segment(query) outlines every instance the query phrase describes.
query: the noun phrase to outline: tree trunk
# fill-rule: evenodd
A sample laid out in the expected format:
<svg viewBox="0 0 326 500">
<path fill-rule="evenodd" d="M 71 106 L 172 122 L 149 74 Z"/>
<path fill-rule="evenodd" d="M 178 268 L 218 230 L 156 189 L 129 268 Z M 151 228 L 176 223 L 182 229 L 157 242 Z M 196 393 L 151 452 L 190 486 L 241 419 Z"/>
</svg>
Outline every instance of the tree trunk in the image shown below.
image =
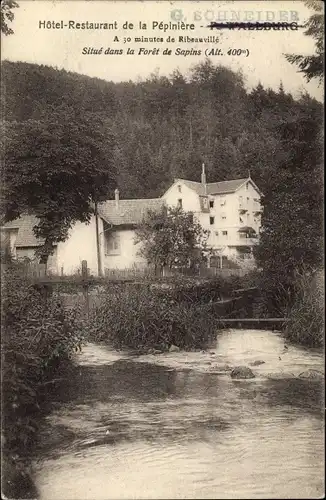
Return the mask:
<svg viewBox="0 0 326 500">
<path fill-rule="evenodd" d="M 45 269 L 47 268 L 48 260 L 49 256 L 53 253 L 54 247 L 53 240 L 51 239 L 46 238 L 44 243 L 42 247 L 39 248 L 37 253 L 38 253 L 40 260 L 39 259 L 40 264 L 44 264 L 45 265 Z"/>
<path fill-rule="evenodd" d="M 48 261 L 48 257 L 50 256 L 43 254 L 42 254 L 40 258 L 40 264 L 44 264 L 46 265 Z"/>
</svg>

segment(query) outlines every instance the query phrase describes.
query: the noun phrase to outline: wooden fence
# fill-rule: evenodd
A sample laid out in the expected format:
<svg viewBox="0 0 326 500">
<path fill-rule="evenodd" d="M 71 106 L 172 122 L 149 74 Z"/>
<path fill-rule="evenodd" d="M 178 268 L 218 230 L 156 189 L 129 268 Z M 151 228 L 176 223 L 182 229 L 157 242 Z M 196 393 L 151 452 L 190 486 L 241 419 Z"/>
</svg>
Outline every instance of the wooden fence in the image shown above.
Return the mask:
<svg viewBox="0 0 326 500">
<path fill-rule="evenodd" d="M 160 272 L 156 272 L 155 270 L 149 268 L 139 269 L 132 268 L 128 269 L 106 269 L 105 276 L 110 279 L 122 279 L 135 278 L 139 279 L 146 278 L 159 278 L 163 277 L 165 278 L 182 276 L 186 277 L 211 278 L 218 277 L 227 278 L 233 276 L 242 277 L 249 273 L 248 271 L 241 269 L 221 269 L 213 267 L 211 268 L 200 268 L 197 270 L 193 270 L 188 268 L 180 269 L 165 269 Z"/>
<path fill-rule="evenodd" d="M 247 270 L 241 269 L 218 268 L 214 267 L 209 268 L 201 267 L 197 269 L 182 268 L 178 269 L 176 268 L 170 269 L 166 268 L 162 270 L 156 270 L 151 267 L 138 268 L 132 267 L 123 269 L 105 269 L 104 278 L 111 280 L 124 280 L 165 278 L 182 277 L 214 278 L 215 277 L 227 278 L 233 276 L 242 277 L 249 273 Z M 45 278 L 60 281 L 63 279 L 67 280 L 72 279 L 76 280 L 81 279 L 84 271 L 82 269 L 83 263 L 88 261 L 83 261 L 81 267 L 75 275 L 64 275 L 63 272 L 55 273 L 48 269 L 46 265 L 31 261 L 26 260 L 18 263 L 21 267 L 22 272 L 26 277 L 35 278 Z M 89 269 L 87 269 L 87 276 L 90 277 Z M 92 279 L 98 279 L 98 277 L 92 276 Z"/>
</svg>

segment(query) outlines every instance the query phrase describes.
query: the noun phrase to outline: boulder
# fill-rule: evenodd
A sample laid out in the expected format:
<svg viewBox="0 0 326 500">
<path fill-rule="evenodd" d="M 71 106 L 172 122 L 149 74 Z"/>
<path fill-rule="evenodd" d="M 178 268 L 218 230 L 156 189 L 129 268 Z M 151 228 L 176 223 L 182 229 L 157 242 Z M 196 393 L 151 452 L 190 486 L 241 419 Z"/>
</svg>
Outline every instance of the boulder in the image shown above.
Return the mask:
<svg viewBox="0 0 326 500">
<path fill-rule="evenodd" d="M 251 366 L 258 366 L 264 364 L 265 364 L 265 362 L 261 360 L 257 360 L 251 363 L 248 364 Z"/>
<path fill-rule="evenodd" d="M 255 378 L 255 376 L 251 369 L 249 367 L 243 366 L 237 366 L 232 370 L 230 374 L 231 378 L 238 379 L 250 379 Z"/>
<path fill-rule="evenodd" d="M 181 349 L 177 346 L 172 344 L 169 349 L 169 352 L 179 352 L 180 350 Z"/>
<path fill-rule="evenodd" d="M 323 378 L 323 373 L 320 371 L 313 369 L 308 369 L 308 370 L 299 374 L 299 378 L 310 379 L 319 379 Z"/>
</svg>

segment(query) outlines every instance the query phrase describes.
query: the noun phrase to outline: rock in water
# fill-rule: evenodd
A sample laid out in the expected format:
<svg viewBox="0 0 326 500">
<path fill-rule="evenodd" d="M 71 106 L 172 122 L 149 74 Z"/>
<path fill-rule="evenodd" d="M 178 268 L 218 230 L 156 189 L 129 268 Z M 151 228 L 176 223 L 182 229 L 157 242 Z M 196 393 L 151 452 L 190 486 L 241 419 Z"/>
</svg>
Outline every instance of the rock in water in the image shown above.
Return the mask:
<svg viewBox="0 0 326 500">
<path fill-rule="evenodd" d="M 249 363 L 251 367 L 252 366 L 258 366 L 264 364 L 265 364 L 265 362 L 260 360 L 257 360 L 251 363 Z"/>
<path fill-rule="evenodd" d="M 180 350 L 180 348 L 179 347 L 172 344 L 169 349 L 169 352 L 179 352 Z"/>
<path fill-rule="evenodd" d="M 238 379 L 248 379 L 255 378 L 255 376 L 251 369 L 249 367 L 243 366 L 237 366 L 239 367 L 235 367 L 231 372 L 231 378 Z"/>
<path fill-rule="evenodd" d="M 308 370 L 304 372 L 299 374 L 299 378 L 312 379 L 319 379 L 323 378 L 323 373 L 320 371 L 313 369 L 308 369 Z"/>
</svg>

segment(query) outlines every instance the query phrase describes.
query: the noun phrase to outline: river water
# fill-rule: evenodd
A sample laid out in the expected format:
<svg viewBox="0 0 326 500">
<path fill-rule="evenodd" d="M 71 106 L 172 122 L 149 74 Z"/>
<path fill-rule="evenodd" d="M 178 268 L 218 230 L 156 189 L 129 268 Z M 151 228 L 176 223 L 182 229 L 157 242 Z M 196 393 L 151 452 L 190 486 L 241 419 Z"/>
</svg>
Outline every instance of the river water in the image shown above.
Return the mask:
<svg viewBox="0 0 326 500">
<path fill-rule="evenodd" d="M 323 386 L 321 380 L 297 377 L 310 369 L 323 371 L 323 354 L 288 345 L 286 350 L 282 336 L 276 332 L 252 330 L 229 330 L 221 333 L 209 351 L 188 353 L 181 352 L 137 357 L 113 351 L 102 345 L 89 344 L 76 356 L 75 367 L 64 382 L 64 390 L 54 398 L 51 413 L 43 426 L 36 463 L 36 484 L 42 500 L 158 499 L 297 498 L 321 498 L 324 493 L 324 464 Z M 257 378 L 247 380 L 232 380 L 228 368 L 237 365 L 247 365 L 260 360 L 266 363 L 251 367 Z"/>
</svg>

